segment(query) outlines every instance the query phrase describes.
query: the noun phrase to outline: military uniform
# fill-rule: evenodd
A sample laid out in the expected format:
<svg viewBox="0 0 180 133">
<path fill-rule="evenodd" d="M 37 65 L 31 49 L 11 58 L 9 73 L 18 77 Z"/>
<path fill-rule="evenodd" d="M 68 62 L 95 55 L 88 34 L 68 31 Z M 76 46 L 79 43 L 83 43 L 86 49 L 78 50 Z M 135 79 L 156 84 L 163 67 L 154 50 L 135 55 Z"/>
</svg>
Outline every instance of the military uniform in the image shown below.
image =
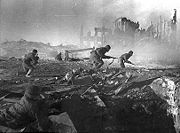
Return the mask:
<svg viewBox="0 0 180 133">
<path fill-rule="evenodd" d="M 14 129 L 19 129 L 23 128 L 32 123 L 36 121 L 38 121 L 39 127 L 42 131 L 48 131 L 50 120 L 49 122 L 48 115 L 48 109 L 47 105 L 44 100 L 35 98 L 36 97 L 40 97 L 40 89 L 36 86 L 28 86 L 24 95 L 19 102 L 16 103 L 10 107 L 4 110 L 0 111 L 0 125 L 8 127 Z"/>
<path fill-rule="evenodd" d="M 62 61 L 61 53 L 59 53 L 55 58 L 56 60 L 61 61 Z"/>
<path fill-rule="evenodd" d="M 102 61 L 103 57 L 105 59 L 113 58 L 109 56 L 107 56 L 104 54 L 110 50 L 110 48 L 104 47 L 99 47 L 101 48 L 97 48 L 96 50 L 91 51 L 90 56 L 90 61 L 93 65 L 93 68 L 98 69 L 104 64 L 103 59 Z"/>
<path fill-rule="evenodd" d="M 26 73 L 26 77 L 32 77 L 30 75 L 34 69 L 34 67 L 38 62 L 39 57 L 37 56 L 37 52 L 39 52 L 35 49 L 32 49 L 34 50 L 30 53 L 24 56 L 26 57 L 23 59 L 23 65 L 22 63 L 23 67 L 23 68 Z"/>
<path fill-rule="evenodd" d="M 128 52 L 130 53 L 126 53 L 122 55 L 121 56 L 119 59 L 120 66 L 121 68 L 125 68 L 125 67 L 124 63 L 128 63 L 133 64 L 133 63 L 127 60 L 132 56 L 132 52 Z"/>
<path fill-rule="evenodd" d="M 29 69 L 34 69 L 34 66 L 32 65 L 36 65 L 38 62 L 39 57 L 37 56 L 33 53 L 30 53 L 24 56 L 26 57 L 23 59 L 23 68 L 26 73 Z"/>
</svg>

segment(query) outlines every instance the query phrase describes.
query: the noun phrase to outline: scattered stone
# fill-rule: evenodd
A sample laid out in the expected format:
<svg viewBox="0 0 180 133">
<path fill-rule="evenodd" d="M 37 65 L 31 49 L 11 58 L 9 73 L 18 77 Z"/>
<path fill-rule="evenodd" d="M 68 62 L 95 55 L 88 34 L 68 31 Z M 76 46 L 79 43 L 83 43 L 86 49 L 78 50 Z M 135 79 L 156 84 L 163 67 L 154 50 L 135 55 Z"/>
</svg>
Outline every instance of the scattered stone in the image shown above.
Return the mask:
<svg viewBox="0 0 180 133">
<path fill-rule="evenodd" d="M 53 115 L 49 116 L 49 118 L 53 123 L 53 127 L 54 125 L 55 132 L 60 133 L 77 133 L 77 131 L 75 127 L 74 126 L 74 125 L 69 116 L 65 111 L 64 113 L 62 113 L 59 115 Z"/>
</svg>

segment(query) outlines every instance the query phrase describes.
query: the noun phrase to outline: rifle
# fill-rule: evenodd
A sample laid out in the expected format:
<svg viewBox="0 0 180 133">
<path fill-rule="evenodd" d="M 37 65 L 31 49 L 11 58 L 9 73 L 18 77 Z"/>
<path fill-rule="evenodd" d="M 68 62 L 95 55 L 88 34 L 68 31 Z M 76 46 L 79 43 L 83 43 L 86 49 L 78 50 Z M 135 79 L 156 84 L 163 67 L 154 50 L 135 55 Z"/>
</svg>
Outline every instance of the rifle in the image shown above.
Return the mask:
<svg viewBox="0 0 180 133">
<path fill-rule="evenodd" d="M 116 57 L 108 56 L 113 59 L 119 59 Z"/>
<path fill-rule="evenodd" d="M 119 59 L 117 57 L 113 57 L 109 56 L 113 59 L 108 65 L 111 65 L 114 61 L 114 59 Z"/>
</svg>

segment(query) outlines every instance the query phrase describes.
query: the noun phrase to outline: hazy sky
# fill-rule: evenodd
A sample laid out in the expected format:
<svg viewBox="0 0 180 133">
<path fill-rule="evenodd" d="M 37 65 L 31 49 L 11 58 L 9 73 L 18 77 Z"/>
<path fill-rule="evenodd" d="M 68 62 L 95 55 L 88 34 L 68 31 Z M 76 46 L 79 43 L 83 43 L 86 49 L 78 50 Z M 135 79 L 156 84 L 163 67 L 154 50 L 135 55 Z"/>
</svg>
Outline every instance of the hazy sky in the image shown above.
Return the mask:
<svg viewBox="0 0 180 133">
<path fill-rule="evenodd" d="M 116 18 L 123 16 L 125 16 L 135 21 L 139 21 L 142 27 L 146 27 L 150 22 L 151 20 L 155 23 L 160 15 L 168 20 L 172 17 L 174 8 L 178 9 L 177 10 L 177 15 L 179 19 L 180 0 L 0 0 L 0 20 L 1 42 L 7 40 L 11 41 L 14 40 L 24 39 L 30 41 L 35 41 L 47 43 L 50 42 L 53 46 L 65 42 L 78 44 L 79 42 L 80 29 L 81 23 L 84 27 L 85 32 L 89 30 L 93 31 L 93 27 L 98 26 L 102 26 L 102 24 L 108 27 L 113 27 L 113 23 Z"/>
</svg>

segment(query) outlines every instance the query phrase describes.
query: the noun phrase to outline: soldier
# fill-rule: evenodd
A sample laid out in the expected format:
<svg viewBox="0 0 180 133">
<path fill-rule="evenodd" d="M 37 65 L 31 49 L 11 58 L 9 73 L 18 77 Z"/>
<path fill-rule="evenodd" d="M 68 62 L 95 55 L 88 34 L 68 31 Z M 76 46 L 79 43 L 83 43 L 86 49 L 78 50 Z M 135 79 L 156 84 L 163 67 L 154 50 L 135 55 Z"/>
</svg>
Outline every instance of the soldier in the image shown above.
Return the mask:
<svg viewBox="0 0 180 133">
<path fill-rule="evenodd" d="M 92 62 L 94 70 L 95 69 L 99 69 L 104 63 L 102 59 L 108 59 L 112 58 L 115 59 L 115 57 L 107 56 L 104 54 L 106 53 L 111 49 L 110 45 L 106 45 L 105 47 L 101 47 L 96 49 L 96 50 L 91 51 L 90 60 Z"/>
<path fill-rule="evenodd" d="M 30 77 L 30 75 L 33 71 L 35 67 L 34 67 L 38 62 L 39 56 L 38 58 L 37 52 L 39 52 L 35 49 L 32 49 L 34 50 L 30 53 L 24 56 L 26 57 L 23 59 L 23 68 L 26 73 L 26 77 Z"/>
<path fill-rule="evenodd" d="M 56 60 L 61 61 L 62 61 L 61 51 L 55 58 Z"/>
<path fill-rule="evenodd" d="M 4 110 L 0 111 L 0 125 L 13 129 L 21 129 L 35 122 L 37 122 L 39 132 L 40 131 L 48 131 L 51 126 L 52 128 L 52 124 L 51 122 L 48 118 L 48 108 L 47 104 L 40 94 L 41 90 L 40 87 L 39 87 L 35 85 L 31 85 L 29 84 L 25 91 L 24 95 L 21 99 L 21 100 L 16 103 L 8 108 Z"/>
<path fill-rule="evenodd" d="M 68 50 L 65 50 L 65 59 L 63 60 L 68 61 L 69 59 L 69 54 Z"/>
<path fill-rule="evenodd" d="M 120 56 L 119 61 L 121 68 L 125 68 L 125 67 L 124 63 L 128 63 L 134 65 L 131 61 L 127 60 L 133 55 L 133 51 L 131 49 L 129 52 L 124 54 Z"/>
</svg>

